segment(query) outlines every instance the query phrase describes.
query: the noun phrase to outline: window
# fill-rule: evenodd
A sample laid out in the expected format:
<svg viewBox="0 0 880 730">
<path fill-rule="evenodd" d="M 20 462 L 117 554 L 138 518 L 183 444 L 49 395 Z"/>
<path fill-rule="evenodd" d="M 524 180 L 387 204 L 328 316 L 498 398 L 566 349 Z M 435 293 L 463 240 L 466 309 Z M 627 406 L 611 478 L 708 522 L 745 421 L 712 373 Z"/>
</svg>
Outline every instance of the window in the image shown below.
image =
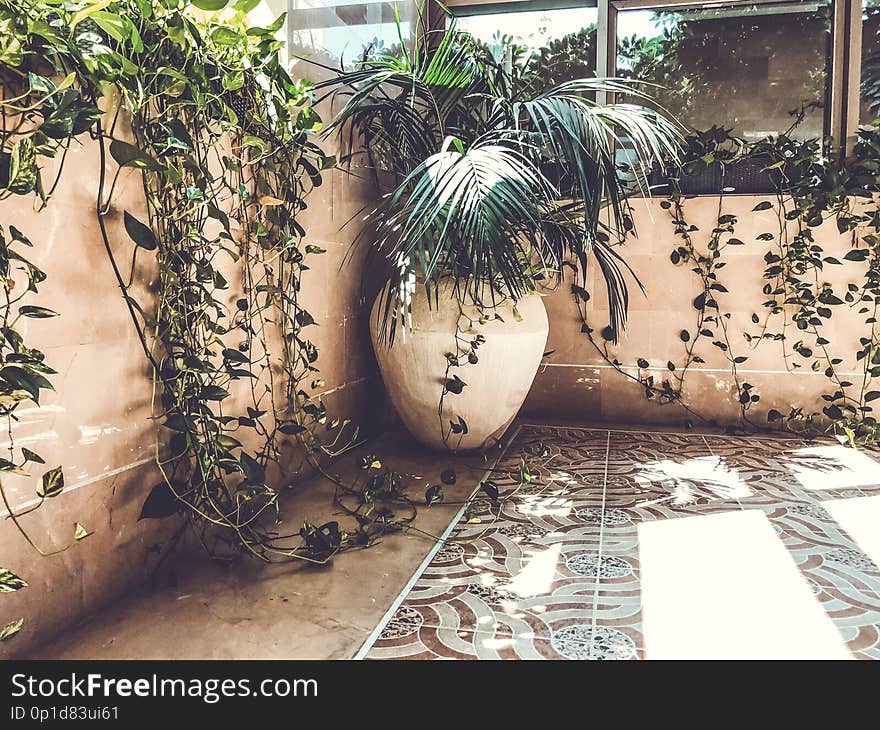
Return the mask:
<svg viewBox="0 0 880 730">
<path fill-rule="evenodd" d="M 697 7 L 641 9 L 621 9 L 617 15 L 617 75 L 655 83 L 659 87 L 646 90 L 691 129 L 704 130 L 716 124 L 733 128 L 733 134 L 751 141 L 791 129 L 792 136 L 806 139 L 825 135 L 830 84 L 831 4 L 828 0 L 802 2 L 731 4 Z"/>
<path fill-rule="evenodd" d="M 365 52 L 376 51 L 392 54 L 400 42 L 395 21 L 395 4 L 400 15 L 401 27 L 405 41 L 412 34 L 413 3 L 403 2 L 372 2 L 368 0 L 289 0 L 288 26 L 291 57 L 297 55 L 336 68 L 342 63 L 348 66 L 362 58 Z M 313 66 L 312 77 L 318 76 L 317 67 Z"/>
<path fill-rule="evenodd" d="M 862 11 L 861 77 L 860 113 L 859 120 L 861 124 L 867 124 L 880 115 L 880 0 L 864 0 Z"/>
<path fill-rule="evenodd" d="M 579 3 L 574 7 L 556 2 L 546 3 L 520 2 L 463 6 L 454 6 L 453 12 L 458 28 L 469 33 L 486 44 L 497 59 L 521 64 L 526 72 L 534 74 L 545 87 L 577 78 L 596 76 L 597 9 L 595 0 L 591 3 Z"/>
</svg>

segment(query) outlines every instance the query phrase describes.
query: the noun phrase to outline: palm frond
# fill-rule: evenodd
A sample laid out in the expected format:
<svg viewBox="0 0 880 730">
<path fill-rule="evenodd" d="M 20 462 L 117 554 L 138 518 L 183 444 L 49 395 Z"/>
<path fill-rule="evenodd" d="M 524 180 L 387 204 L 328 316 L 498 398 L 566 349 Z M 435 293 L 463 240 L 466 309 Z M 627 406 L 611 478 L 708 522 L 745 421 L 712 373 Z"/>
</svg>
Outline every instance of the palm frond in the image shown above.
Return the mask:
<svg viewBox="0 0 880 730">
<path fill-rule="evenodd" d="M 532 85 L 495 62 L 475 39 L 453 27 L 420 40 L 397 56 L 367 56 L 359 66 L 317 86 L 317 91 L 341 95 L 345 102 L 327 131 L 347 135 L 348 152 L 366 151 L 372 166 L 393 172 L 395 187 L 382 202 L 362 235 L 395 269 L 381 313 L 387 326 L 418 271 L 430 290 L 442 276 L 451 276 L 459 286 L 479 298 L 484 284 L 516 298 L 532 289 L 534 264 L 561 272 L 563 263 L 573 258 L 583 274 L 589 261 L 595 260 L 607 285 L 611 327 L 616 336 L 623 331 L 629 299 L 627 280 L 635 277 L 615 247 L 632 229 L 629 202 L 631 181 L 621 168 L 636 170 L 636 183 L 642 185 L 640 171 L 677 157 L 684 130 L 667 113 L 654 107 L 644 84 L 622 79 L 578 79 L 534 94 Z M 541 171 L 548 163 L 564 167 L 572 200 L 567 204 Z M 599 93 L 627 97 L 628 103 L 598 104 Z"/>
</svg>

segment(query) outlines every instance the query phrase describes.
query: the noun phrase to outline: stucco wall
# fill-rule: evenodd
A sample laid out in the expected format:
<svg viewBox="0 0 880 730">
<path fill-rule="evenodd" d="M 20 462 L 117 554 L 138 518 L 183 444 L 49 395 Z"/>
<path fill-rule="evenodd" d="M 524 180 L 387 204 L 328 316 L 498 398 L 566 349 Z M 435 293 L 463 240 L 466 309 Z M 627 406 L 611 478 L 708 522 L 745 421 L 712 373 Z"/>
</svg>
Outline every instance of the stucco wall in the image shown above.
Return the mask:
<svg viewBox="0 0 880 730">
<path fill-rule="evenodd" d="M 741 380 L 752 384 L 762 397 L 752 412 L 756 422 L 766 423 L 766 411 L 772 407 L 786 414 L 791 405 L 802 405 L 818 411 L 824 403 L 819 396 L 830 388 L 827 377 L 810 369 L 811 359 L 796 357 L 786 367 L 780 342 L 763 341 L 751 350 L 742 333 L 760 330 L 750 319 L 755 312 L 763 319 L 765 254 L 775 244 L 755 239 L 762 233 L 779 231 L 777 207 L 753 213 L 755 205 L 769 196 L 725 196 L 720 210 L 718 197 L 703 197 L 685 201 L 685 219 L 699 228 L 693 239 L 702 251 L 720 214 L 736 214 L 735 236 L 746 245 L 728 247 L 721 258 L 728 263 L 717 275 L 729 292 L 716 292 L 721 311 L 731 313 L 728 324 L 733 351 L 750 359 L 738 366 Z M 522 412 L 526 415 L 564 419 L 632 423 L 700 423 L 675 404 L 658 405 L 645 399 L 644 388 L 622 376 L 606 363 L 584 335 L 568 281 L 545 299 L 550 321 L 549 350 L 556 350 L 543 363 Z M 634 374 L 639 357 L 648 361 L 657 384 L 670 375 L 666 362 L 683 363 L 685 346 L 678 334 L 684 329 L 695 332 L 696 312 L 692 302 L 701 290 L 700 280 L 687 265 L 671 263 L 670 254 L 679 244 L 668 211 L 661 208 L 661 198 L 637 201 L 634 213 L 637 234 L 621 251 L 644 285 L 644 296 L 632 285 L 629 323 L 619 345 L 609 351 Z M 736 385 L 722 351 L 711 344 L 712 338 L 703 340 L 695 351 L 707 362 L 693 365 L 685 381 L 684 397 L 695 410 L 723 425 L 737 423 L 739 416 Z M 855 309 L 836 306 L 827 335 L 831 352 L 845 360 L 838 368 L 841 375 L 855 368 L 854 355 L 863 326 Z M 586 317 L 597 333 L 608 323 L 607 301 L 594 266 Z M 841 257 L 851 247 L 851 235 L 840 235 L 833 220 L 825 223 L 815 235 L 827 255 Z M 866 264 L 848 263 L 844 266 L 826 266 L 823 275 L 841 297 L 848 280 Z M 802 337 L 789 322 L 789 346 Z"/>
<path fill-rule="evenodd" d="M 45 351 L 47 362 L 59 372 L 51 378 L 56 391 L 44 394 L 41 409 L 30 405 L 19 410 L 12 430 L 16 447 L 27 446 L 44 456 L 49 466 L 63 464 L 67 489 L 21 521 L 45 552 L 71 545 L 76 521 L 94 534 L 56 555 L 44 558 L 28 545 L 9 519 L 0 520 L 0 565 L 23 577 L 30 585 L 21 591 L 0 595 L 0 625 L 23 616 L 25 626 L 15 638 L 0 645 L 0 657 L 23 656 L 36 644 L 50 639 L 65 628 L 125 592 L 145 586 L 163 546 L 178 523 L 174 519 L 137 521 L 146 494 L 161 479 L 153 462 L 156 433 L 151 417 L 151 383 L 149 370 L 115 280 L 99 234 L 95 213 L 99 160 L 96 144 L 72 145 L 63 179 L 47 209 L 34 215 L 29 201 L 16 198 L 0 203 L 0 222 L 16 226 L 35 243 L 31 259 L 49 275 L 33 302 L 61 313 L 58 318 L 24 320 L 20 325 L 26 342 Z M 318 322 L 307 334 L 318 346 L 324 399 L 331 417 L 374 416 L 377 379 L 359 313 L 359 257 L 350 258 L 340 271 L 351 229 L 339 230 L 367 193 L 334 171 L 312 197 L 302 221 L 309 232 L 309 242 L 327 249 L 325 254 L 312 256 L 302 283 L 302 301 Z M 140 183 L 137 175 L 123 175 L 110 217 L 111 242 L 120 262 L 130 261 L 132 246 L 121 223 L 124 208 L 145 221 Z M 35 468 L 33 478 L 9 477 L 3 480 L 14 507 L 21 509 L 33 501 L 41 470 Z M 148 255 L 141 255 L 133 288 L 137 299 L 148 303 L 155 276 Z M 233 286 L 225 295 L 231 307 L 240 295 Z M 108 161 L 108 174 L 115 172 L 115 163 Z"/>
</svg>

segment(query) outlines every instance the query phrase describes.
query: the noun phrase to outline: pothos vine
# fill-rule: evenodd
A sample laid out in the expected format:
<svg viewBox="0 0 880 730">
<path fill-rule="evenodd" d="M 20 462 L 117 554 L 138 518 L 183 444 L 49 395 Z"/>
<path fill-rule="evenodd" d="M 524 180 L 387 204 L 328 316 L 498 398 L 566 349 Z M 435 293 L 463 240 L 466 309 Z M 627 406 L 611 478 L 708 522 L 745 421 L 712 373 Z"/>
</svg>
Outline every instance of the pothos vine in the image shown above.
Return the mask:
<svg viewBox="0 0 880 730">
<path fill-rule="evenodd" d="M 671 176 L 672 192 L 659 205 L 666 210 L 678 242 L 670 254 L 671 265 L 688 267 L 697 279 L 694 323 L 671 335 L 680 340 L 683 352 L 679 361 L 659 365 L 667 375 L 656 376 L 658 366 L 641 357 L 631 366 L 615 358 L 608 327 L 597 334 L 586 318 L 589 293 L 575 281 L 572 292 L 580 313 L 583 333 L 608 364 L 643 390 L 647 401 L 683 408 L 686 423 L 713 423 L 713 418 L 700 413 L 685 397 L 685 382 L 694 365 L 704 363 L 701 347 L 713 347 L 722 352 L 733 382 L 731 393 L 739 408 L 741 427 L 749 430 L 782 429 L 809 436 L 828 431 L 848 445 L 876 446 L 880 430 L 871 402 L 880 398 L 880 343 L 877 330 L 877 309 L 880 302 L 880 213 L 875 198 L 880 186 L 880 133 L 876 125 L 862 128 L 853 156 L 846 160 L 832 154 L 831 140 L 798 140 L 790 132 L 749 145 L 730 136 L 729 130 L 717 127 L 689 138 L 686 154 Z M 745 378 L 742 367 L 762 342 L 774 342 L 787 372 L 808 369 L 827 379 L 820 409 L 808 404 L 792 404 L 786 412 L 771 408 L 755 416 L 761 396 L 757 387 Z M 760 308 L 751 314 L 753 330 L 734 335 L 723 302 L 728 289 L 723 283 L 724 255 L 731 246 L 767 245 Z M 774 211 L 777 225 L 758 234 L 753 244 L 737 238 L 738 217 L 725 211 L 724 171 L 746 160 L 759 161 L 775 192 L 758 201 L 753 212 Z M 686 220 L 687 199 L 679 185 L 682 176 L 705 170 L 708 165 L 720 170 L 722 186 L 713 227 L 705 232 Z M 863 328 L 855 355 L 858 377 L 849 381 L 843 359 L 832 350 L 833 312 L 843 307 L 859 314 Z M 849 236 L 851 248 L 840 258 L 827 254 L 822 240 L 832 222 L 836 234 Z M 845 291 L 838 291 L 825 277 L 826 268 L 845 265 L 852 274 Z"/>
<path fill-rule="evenodd" d="M 324 563 L 341 551 L 366 547 L 386 533 L 412 528 L 417 502 L 408 495 L 405 480 L 373 455 L 364 456 L 360 478 L 348 482 L 327 471 L 327 461 L 361 443 L 357 428 L 348 421 L 330 418 L 322 401 L 317 347 L 308 332 L 316 323 L 301 300 L 301 277 L 320 248 L 306 242 L 300 219 L 309 193 L 335 163 L 316 142 L 321 127 L 308 83 L 293 80 L 284 69 L 276 36 L 284 16 L 264 28 L 247 26 L 244 15 L 256 3 L 238 0 L 223 17 L 199 12 L 224 9 L 226 0 L 144 0 L 27 2 L 0 1 L 0 113 L 0 186 L 3 195 L 35 196 L 38 209 L 50 203 L 70 146 L 90 138 L 101 154 L 94 210 L 108 259 L 154 379 L 155 459 L 162 476 L 145 501 L 140 518 L 160 518 L 182 511 L 186 518 L 176 536 L 191 527 L 211 556 L 232 559 L 242 552 L 264 561 L 295 560 Z M 10 225 L 0 230 L 0 265 L 5 283 L 0 328 L 0 407 L 9 425 L 9 459 L 0 462 L 0 471 L 20 473 L 43 458 L 26 448 L 16 450 L 11 433 L 17 407 L 28 400 L 39 406 L 40 391 L 52 387 L 43 353 L 27 346 L 14 327 L 20 317 L 51 317 L 57 313 L 21 300 L 41 284 L 46 275 L 23 256 L 23 248 L 33 245 L 20 230 Z M 301 470 L 306 463 L 336 483 L 336 504 L 352 525 L 304 523 L 300 531 L 281 531 L 278 483 Z M 144 205 L 119 211 L 114 194 L 121 178 L 140 176 Z M 149 300 L 137 297 L 133 286 L 138 259 L 151 258 L 142 266 L 157 273 Z M 42 475 L 37 502 L 59 495 L 65 486 L 61 466 Z M 132 244 L 124 256 L 111 239 L 111 225 L 120 217 Z M 0 570 L 0 592 L 18 591 L 28 584 L 6 568 Z M 41 183 L 41 158 L 59 158 L 57 177 L 48 188 Z M 32 508 L 18 512 L 0 489 L 9 516 L 36 547 L 18 520 Z M 21 618 L 0 629 L 0 640 L 13 636 L 22 626 Z M 427 504 L 442 500 L 439 485 L 426 487 Z M 77 523 L 75 541 L 89 534 Z M 453 470 L 443 480 L 455 482 Z"/>
<path fill-rule="evenodd" d="M 24 2 L 0 1 L 0 196 L 32 196 L 39 208 L 51 203 L 70 145 L 88 137 L 100 148 L 101 163 L 95 210 L 107 256 L 155 381 L 156 460 L 164 479 L 151 490 L 141 517 L 161 517 L 180 511 L 210 554 L 231 559 L 242 551 L 264 561 L 295 559 L 323 563 L 342 550 L 366 547 L 386 533 L 412 528 L 416 505 L 403 478 L 371 454 L 363 458 L 362 477 L 351 484 L 327 472 L 326 462 L 360 442 L 354 424 L 329 417 L 320 396 L 318 349 L 308 334 L 316 321 L 303 306 L 299 284 L 310 257 L 323 252 L 307 242 L 299 219 L 310 191 L 334 163 L 315 141 L 321 127 L 307 84 L 292 79 L 284 69 L 276 36 L 284 18 L 265 28 L 247 28 L 242 16 L 254 3 L 239 0 L 222 20 L 192 10 L 222 10 L 224 0 L 147 0 Z M 723 251 L 744 243 L 735 237 L 736 218 L 719 207 L 716 225 L 701 245 L 696 227 L 685 221 L 685 196 L 676 192 L 664 204 L 679 239 L 671 263 L 690 266 L 702 286 L 694 302 L 696 326 L 680 330 L 684 362 L 666 364 L 669 375 L 658 380 L 641 359 L 633 372 L 614 359 L 606 337 L 596 338 L 583 310 L 583 331 L 609 361 L 659 403 L 675 403 L 700 418 L 683 396 L 683 385 L 704 341 L 724 352 L 732 370 L 743 423 L 761 428 L 751 414 L 761 395 L 738 372 L 754 342 L 779 341 L 787 365 L 822 371 L 831 384 L 821 415 L 794 406 L 789 413 L 769 412 L 769 422 L 804 431 L 825 422 L 848 443 L 876 443 L 878 426 L 869 403 L 880 396 L 871 384 L 880 374 L 876 311 L 880 295 L 880 213 L 870 197 L 880 182 L 880 134 L 866 130 L 850 164 L 829 157 L 818 142 L 798 142 L 786 135 L 730 153 L 725 133 L 714 130 L 693 140 L 690 164 L 730 164 L 745 154 L 768 157 L 767 169 L 778 173 L 779 228 L 757 237 L 768 244 L 763 307 L 744 343 L 731 341 L 729 314 L 721 310 Z M 56 313 L 29 302 L 46 275 L 23 254 L 32 244 L 14 225 L 0 228 L 0 265 L 5 283 L 0 322 L 0 407 L 9 427 L 9 457 L 0 463 L 0 473 L 22 473 L 45 460 L 33 451 L 13 445 L 12 426 L 21 403 L 38 403 L 54 372 L 40 351 L 27 345 L 15 327 L 21 317 L 52 317 Z M 298 471 L 303 459 L 337 483 L 336 504 L 354 525 L 305 523 L 297 532 L 280 532 L 278 475 Z M 838 306 L 849 306 L 863 315 L 866 330 L 857 357 L 863 366 L 860 383 L 842 378 L 823 329 Z M 839 293 L 821 278 L 824 265 L 841 265 L 816 242 L 816 228 L 829 216 L 854 237 L 846 261 L 866 265 L 860 282 Z M 479 337 L 468 338 L 460 326 L 454 352 L 449 352 L 443 396 L 460 394 L 466 384 L 453 370 L 478 359 Z M 41 475 L 36 506 L 17 512 L 0 484 L 5 507 L 13 521 L 64 489 L 63 469 L 54 466 Z M 118 180 L 131 171 L 140 174 L 145 204 L 136 210 L 117 210 L 114 195 Z M 157 273 L 154 298 L 139 301 L 132 288 L 135 262 L 145 255 Z M 120 215 L 132 244 L 130 272 L 111 243 L 109 223 Z M 442 398 L 437 411 L 447 438 L 463 435 L 468 425 L 460 419 L 445 423 Z M 15 591 L 27 586 L 12 570 L 0 569 L 0 592 Z M 509 476 L 519 486 L 531 480 L 533 469 L 524 457 Z M 56 177 L 44 186 L 40 159 L 58 158 Z M 480 486 L 493 503 L 499 499 L 499 488 L 490 478 Z M 443 499 L 441 484 L 425 489 L 428 504 Z M 19 619 L 0 629 L 0 640 L 15 634 L 22 626 Z M 575 283 L 574 296 L 583 305 L 590 295 Z M 73 540 L 87 538 L 88 530 L 77 523 Z M 455 472 L 447 469 L 440 481 L 454 484 Z"/>
</svg>

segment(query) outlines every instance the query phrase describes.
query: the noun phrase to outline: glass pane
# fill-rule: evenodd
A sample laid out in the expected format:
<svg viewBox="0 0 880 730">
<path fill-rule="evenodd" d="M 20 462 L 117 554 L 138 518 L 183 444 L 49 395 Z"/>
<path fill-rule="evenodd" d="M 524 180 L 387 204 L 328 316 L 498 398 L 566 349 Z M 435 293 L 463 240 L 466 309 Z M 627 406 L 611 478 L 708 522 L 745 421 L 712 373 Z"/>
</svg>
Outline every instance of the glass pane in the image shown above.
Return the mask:
<svg viewBox="0 0 880 730">
<path fill-rule="evenodd" d="M 831 0 L 691 8 L 621 11 L 618 16 L 618 75 L 653 82 L 662 88 L 647 90 L 685 124 L 696 130 L 708 129 L 715 125 L 733 128 L 733 134 L 751 140 L 790 130 L 793 136 L 803 139 L 823 136 L 826 100 L 829 92 L 829 52 L 831 40 Z"/>
<path fill-rule="evenodd" d="M 880 115 L 880 0 L 863 0 L 862 54 L 860 124 L 868 124 Z"/>
<path fill-rule="evenodd" d="M 338 67 L 342 63 L 349 67 L 363 57 L 365 52 L 393 53 L 400 44 L 394 14 L 396 5 L 400 15 L 402 36 L 408 41 L 412 31 L 413 7 L 411 2 L 371 2 L 367 0 L 289 0 L 290 56 L 299 55 L 329 66 Z M 301 64 L 298 73 L 304 73 L 309 64 Z"/>
<path fill-rule="evenodd" d="M 508 10 L 492 13 L 469 15 L 457 15 L 456 23 L 459 30 L 465 31 L 487 44 L 497 59 L 509 58 L 539 78 L 542 88 L 570 80 L 595 76 L 596 62 L 596 36 L 597 8 L 582 7 L 524 11 Z"/>
</svg>

